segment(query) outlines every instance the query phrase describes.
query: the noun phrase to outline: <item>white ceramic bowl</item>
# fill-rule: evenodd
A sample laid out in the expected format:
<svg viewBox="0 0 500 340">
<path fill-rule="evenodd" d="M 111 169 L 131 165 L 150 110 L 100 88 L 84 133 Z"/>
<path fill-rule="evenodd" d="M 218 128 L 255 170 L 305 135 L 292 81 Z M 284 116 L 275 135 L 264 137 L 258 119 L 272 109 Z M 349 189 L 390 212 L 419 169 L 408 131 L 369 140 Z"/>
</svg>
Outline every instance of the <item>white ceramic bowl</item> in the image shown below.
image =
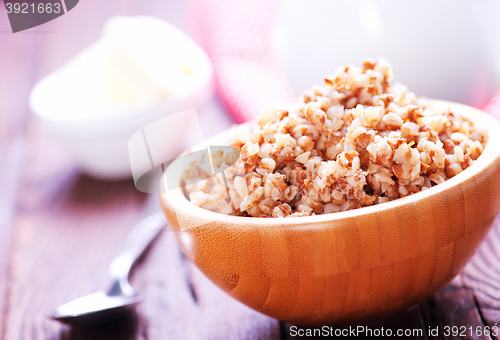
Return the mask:
<svg viewBox="0 0 500 340">
<path fill-rule="evenodd" d="M 418 95 L 460 102 L 477 107 L 486 105 L 500 85 L 500 49 L 497 42 L 500 37 L 500 21 L 495 19 L 500 10 L 500 1 L 486 0 L 473 4 L 468 2 L 448 0 L 440 1 L 427 0 L 411 1 L 387 0 L 383 1 L 365 0 L 353 1 L 331 0 L 280 0 L 275 35 L 277 51 L 293 87 L 298 93 L 322 80 L 326 72 L 333 72 L 338 67 L 349 64 L 359 65 L 366 57 L 387 59 L 391 64 L 397 79 Z M 319 47 L 322 53 L 310 53 Z M 338 35 L 331 32 L 343 32 Z"/>
<path fill-rule="evenodd" d="M 75 115 L 71 113 L 79 110 L 78 103 L 67 99 L 73 85 L 78 92 L 78 79 L 72 79 L 57 71 L 45 77 L 33 88 L 29 100 L 30 108 L 52 134 L 68 147 L 73 156 L 75 161 L 83 172 L 93 177 L 105 179 L 123 179 L 132 177 L 128 149 L 128 140 L 137 131 L 146 125 L 164 117 L 181 111 L 194 108 L 199 112 L 213 95 L 213 68 L 207 54 L 188 37 L 179 31 L 186 40 L 185 48 L 189 48 L 190 56 L 196 65 L 193 69 L 193 82 L 189 92 L 166 98 L 156 102 L 131 109 L 126 107 L 113 107 L 112 113 L 82 115 L 81 112 Z M 176 147 L 180 150 L 185 149 L 185 129 L 179 128 L 169 134 L 167 139 L 172 147 Z M 80 99 L 85 100 L 85 93 L 79 93 Z M 97 102 L 94 110 L 102 110 Z"/>
</svg>

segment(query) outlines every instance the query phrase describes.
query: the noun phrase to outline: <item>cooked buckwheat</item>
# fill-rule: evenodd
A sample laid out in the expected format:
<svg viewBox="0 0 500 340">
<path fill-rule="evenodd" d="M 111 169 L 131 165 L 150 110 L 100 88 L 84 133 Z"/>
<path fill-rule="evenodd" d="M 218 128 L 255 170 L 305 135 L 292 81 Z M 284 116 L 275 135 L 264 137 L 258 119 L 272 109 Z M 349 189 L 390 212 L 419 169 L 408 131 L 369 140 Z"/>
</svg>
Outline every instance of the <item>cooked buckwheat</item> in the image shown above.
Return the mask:
<svg viewBox="0 0 500 340">
<path fill-rule="evenodd" d="M 460 173 L 474 162 L 482 152 L 486 137 L 485 129 L 475 126 L 449 110 L 438 111 L 428 106 L 405 87 L 398 84 L 392 85 L 392 69 L 384 59 L 365 61 L 361 67 L 347 66 L 336 70 L 335 75 L 325 78 L 325 86 L 317 86 L 303 93 L 295 107 L 270 110 L 263 113 L 257 121 L 237 128 L 231 144 L 240 150 L 240 157 L 234 165 L 224 170 L 226 181 L 220 174 L 203 181 L 191 183 L 202 172 L 209 172 L 206 159 L 185 173 L 186 193 L 194 205 L 220 213 L 258 217 L 285 217 L 332 213 L 386 202 L 428 189 Z M 228 156 L 222 151 L 212 155 L 214 167 L 224 169 L 224 161 Z"/>
</svg>

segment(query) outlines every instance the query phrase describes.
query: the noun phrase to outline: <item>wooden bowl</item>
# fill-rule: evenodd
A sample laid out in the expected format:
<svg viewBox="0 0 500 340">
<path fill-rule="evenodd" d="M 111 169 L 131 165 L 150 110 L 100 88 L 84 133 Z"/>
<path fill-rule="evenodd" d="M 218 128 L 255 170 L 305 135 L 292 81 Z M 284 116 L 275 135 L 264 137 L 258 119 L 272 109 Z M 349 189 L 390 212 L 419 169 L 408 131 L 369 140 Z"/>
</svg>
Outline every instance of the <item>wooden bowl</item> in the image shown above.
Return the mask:
<svg viewBox="0 0 500 340">
<path fill-rule="evenodd" d="M 482 154 L 475 163 L 458 175 L 428 190 L 387 203 L 338 213 L 295 218 L 257 218 L 229 216 L 205 210 L 191 204 L 178 188 L 160 196 L 163 209 L 182 249 L 206 276 L 230 295 L 253 309 L 275 318 L 303 325 L 322 325 L 340 323 L 356 323 L 389 316 L 416 306 L 449 282 L 458 274 L 485 238 L 499 210 L 500 202 L 500 124 L 484 112 L 464 105 L 440 101 L 432 101 L 432 106 L 450 106 L 454 113 L 486 127 L 488 131 L 488 140 Z"/>
</svg>

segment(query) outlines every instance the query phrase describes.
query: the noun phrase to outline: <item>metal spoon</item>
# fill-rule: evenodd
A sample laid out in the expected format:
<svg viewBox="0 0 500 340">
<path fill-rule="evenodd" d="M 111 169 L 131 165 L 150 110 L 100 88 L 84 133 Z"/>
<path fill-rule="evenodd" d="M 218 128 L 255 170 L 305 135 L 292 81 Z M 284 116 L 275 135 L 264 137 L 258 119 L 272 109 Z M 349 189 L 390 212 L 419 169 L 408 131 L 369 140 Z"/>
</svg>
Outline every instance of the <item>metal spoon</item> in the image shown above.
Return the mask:
<svg viewBox="0 0 500 340">
<path fill-rule="evenodd" d="M 135 305 L 143 300 L 143 296 L 133 289 L 128 280 L 133 265 L 158 235 L 165 227 L 166 223 L 164 214 L 160 212 L 152 215 L 144 219 L 133 228 L 128 237 L 129 243 L 127 250 L 113 260 L 110 265 L 109 270 L 109 274 L 113 281 L 111 286 L 107 292 L 100 291 L 71 301 L 58 307 L 51 317 L 56 320 L 66 323 L 71 323 L 77 321 L 81 321 L 93 318 L 99 319 L 121 311 L 135 307 Z"/>
</svg>

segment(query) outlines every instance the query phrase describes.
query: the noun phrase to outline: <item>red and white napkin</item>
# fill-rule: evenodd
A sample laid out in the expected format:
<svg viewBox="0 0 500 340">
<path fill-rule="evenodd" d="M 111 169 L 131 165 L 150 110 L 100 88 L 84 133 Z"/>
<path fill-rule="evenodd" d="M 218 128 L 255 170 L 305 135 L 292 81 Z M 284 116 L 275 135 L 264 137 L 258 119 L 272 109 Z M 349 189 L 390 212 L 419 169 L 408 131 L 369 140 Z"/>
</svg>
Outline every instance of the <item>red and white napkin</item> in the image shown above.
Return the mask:
<svg viewBox="0 0 500 340">
<path fill-rule="evenodd" d="M 218 93 L 229 112 L 238 124 L 253 119 L 267 108 L 295 101 L 295 96 L 273 47 L 272 32 L 278 6 L 278 0 L 191 0 L 189 14 L 190 24 L 199 43 L 207 52 L 212 60 L 215 70 L 215 77 Z M 500 90 L 483 110 L 500 120 Z"/>
<path fill-rule="evenodd" d="M 200 44 L 208 53 L 213 63 L 215 70 L 215 79 L 219 96 L 236 122 L 241 123 L 253 119 L 267 108 L 293 102 L 296 98 L 284 70 L 274 50 L 271 31 L 273 27 L 278 4 L 278 0 L 192 0 L 190 4 L 189 17 L 195 36 Z"/>
<path fill-rule="evenodd" d="M 498 120 L 500 120 L 500 90 L 499 90 L 490 101 L 489 103 L 483 110 L 488 113 L 494 117 Z"/>
</svg>

